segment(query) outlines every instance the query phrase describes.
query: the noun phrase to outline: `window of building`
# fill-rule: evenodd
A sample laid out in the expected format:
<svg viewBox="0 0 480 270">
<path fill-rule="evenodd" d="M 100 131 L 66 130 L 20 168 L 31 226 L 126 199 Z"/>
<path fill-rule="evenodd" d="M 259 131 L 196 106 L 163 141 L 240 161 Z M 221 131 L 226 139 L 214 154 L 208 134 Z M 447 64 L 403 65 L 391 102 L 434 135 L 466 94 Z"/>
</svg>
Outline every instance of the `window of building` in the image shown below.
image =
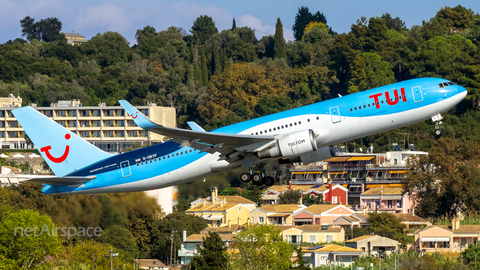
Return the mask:
<svg viewBox="0 0 480 270">
<path fill-rule="evenodd" d="M 124 110 L 116 110 L 116 115 L 119 116 L 124 116 Z"/>
<path fill-rule="evenodd" d="M 0 127 L 4 128 L 5 126 L 5 122 L 4 121 L 0 121 Z"/>
<path fill-rule="evenodd" d="M 109 121 L 104 121 L 104 126 L 107 127 L 114 127 L 114 121 L 112 120 L 107 120 Z"/>
<path fill-rule="evenodd" d="M 117 131 L 117 136 L 115 137 L 125 137 L 125 132 L 123 131 Z"/>
<path fill-rule="evenodd" d="M 119 127 L 124 127 L 125 123 L 125 121 L 123 120 L 120 120 L 116 121 L 116 126 Z"/>
<path fill-rule="evenodd" d="M 132 120 L 128 120 L 127 123 L 129 127 L 137 127 L 136 123 Z"/>
<path fill-rule="evenodd" d="M 105 131 L 104 133 L 104 137 L 114 137 L 114 131 Z"/>
<path fill-rule="evenodd" d="M 98 120 L 94 121 L 92 121 L 92 127 L 100 127 L 101 126 L 101 122 Z"/>
<path fill-rule="evenodd" d="M 147 133 L 148 135 L 147 131 L 141 130 L 143 131 L 138 132 L 140 133 L 140 137 L 147 137 Z"/>
<path fill-rule="evenodd" d="M 309 235 L 309 242 L 312 243 L 316 243 L 317 242 L 316 237 L 316 235 Z"/>
<path fill-rule="evenodd" d="M 16 131 L 12 131 L 14 132 L 9 132 L 9 138 L 19 138 L 19 133 Z"/>
<path fill-rule="evenodd" d="M 129 131 L 128 136 L 131 137 L 138 137 L 138 135 L 137 131 Z"/>
<path fill-rule="evenodd" d="M 68 121 L 68 127 L 76 127 L 77 126 L 77 122 L 74 120 L 70 120 L 72 121 Z"/>
<path fill-rule="evenodd" d="M 139 111 L 141 112 L 141 113 L 148 117 L 149 116 L 149 112 L 148 109 L 143 109 Z"/>
<path fill-rule="evenodd" d="M 5 111 L 0 111 L 0 117 L 5 117 Z"/>
<path fill-rule="evenodd" d="M 48 117 L 52 117 L 52 111 L 50 110 L 46 110 L 45 112 L 44 110 L 44 115 Z"/>
<path fill-rule="evenodd" d="M 327 235 L 326 238 L 326 242 L 329 243 L 333 241 L 333 235 Z"/>
<path fill-rule="evenodd" d="M 103 111 L 104 115 L 105 116 L 115 116 L 114 111 L 115 110 L 105 110 Z"/>
<path fill-rule="evenodd" d="M 238 209 L 239 212 L 242 212 L 242 208 L 241 205 Z"/>
<path fill-rule="evenodd" d="M 92 110 L 92 116 L 97 117 L 101 116 L 100 115 L 100 110 Z"/>
<path fill-rule="evenodd" d="M 90 132 L 88 131 L 81 131 L 81 137 L 89 138 L 90 136 Z"/>
<path fill-rule="evenodd" d="M 263 224 L 264 222 L 264 217 L 258 217 L 258 222 L 259 224 Z"/>
<path fill-rule="evenodd" d="M 396 203 L 397 208 L 401 208 L 402 206 L 402 200 L 397 200 Z"/>
<path fill-rule="evenodd" d="M 3 132 L 0 132 L 0 138 L 5 138 L 5 132 L 1 131 Z"/>
<path fill-rule="evenodd" d="M 393 206 L 393 201 L 392 200 L 388 200 L 387 203 L 388 208 L 392 208 Z"/>
<path fill-rule="evenodd" d="M 93 131 L 92 133 L 92 137 L 101 137 L 101 135 L 100 131 Z"/>
<path fill-rule="evenodd" d="M 16 121 L 10 121 L 12 122 L 8 122 L 10 123 L 10 127 L 14 128 L 18 128 L 19 126 L 18 122 Z"/>
<path fill-rule="evenodd" d="M 90 121 L 80 121 L 80 127 L 90 127 Z"/>
<path fill-rule="evenodd" d="M 66 127 L 66 121 L 57 121 L 58 124 L 64 127 Z"/>
<path fill-rule="evenodd" d="M 60 111 L 56 111 L 56 116 L 59 117 L 66 117 L 67 115 L 65 110 L 58 110 Z"/>
<path fill-rule="evenodd" d="M 77 111 L 75 110 L 72 110 L 68 111 L 68 116 L 71 117 L 76 117 L 77 115 Z"/>
<path fill-rule="evenodd" d="M 80 116 L 85 116 L 86 117 L 90 116 L 90 111 L 88 110 L 81 110 L 80 112 L 79 110 Z"/>
</svg>

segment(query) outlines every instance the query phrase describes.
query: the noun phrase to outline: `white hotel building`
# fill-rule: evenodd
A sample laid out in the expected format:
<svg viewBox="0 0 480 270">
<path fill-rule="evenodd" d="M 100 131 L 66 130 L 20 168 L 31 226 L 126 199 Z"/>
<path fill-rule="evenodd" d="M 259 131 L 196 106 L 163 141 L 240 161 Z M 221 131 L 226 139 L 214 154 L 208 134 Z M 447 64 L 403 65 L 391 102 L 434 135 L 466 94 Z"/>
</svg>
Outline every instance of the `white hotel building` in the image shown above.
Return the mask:
<svg viewBox="0 0 480 270">
<path fill-rule="evenodd" d="M 82 106 L 79 100 L 73 100 L 71 101 L 60 101 L 51 105 L 51 107 L 38 107 L 34 104 L 30 105 L 46 116 L 98 147 L 109 152 L 119 152 L 135 143 L 156 143 L 163 141 L 163 136 L 150 132 L 145 131 L 136 125 L 130 116 L 125 113 L 124 109 L 120 106 L 105 106 L 103 103 L 98 106 Z M 11 111 L 16 108 L 21 107 L 22 99 L 11 96 L 7 98 L 0 98 L 0 140 L 2 148 L 7 148 L 22 149 L 33 147 L 27 144 L 24 138 L 24 131 L 18 122 L 14 117 Z M 150 104 L 147 106 L 137 106 L 135 107 L 153 121 L 162 125 L 170 127 L 176 127 L 176 117 L 175 108 L 156 106 L 156 104 Z"/>
</svg>

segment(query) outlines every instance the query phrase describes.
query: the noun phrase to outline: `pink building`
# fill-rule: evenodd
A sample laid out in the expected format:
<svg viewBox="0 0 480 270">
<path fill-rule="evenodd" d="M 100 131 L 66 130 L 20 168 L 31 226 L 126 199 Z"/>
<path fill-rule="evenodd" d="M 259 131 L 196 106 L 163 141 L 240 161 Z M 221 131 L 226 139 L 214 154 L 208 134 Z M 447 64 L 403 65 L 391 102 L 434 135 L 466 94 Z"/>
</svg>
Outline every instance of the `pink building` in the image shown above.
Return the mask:
<svg viewBox="0 0 480 270">
<path fill-rule="evenodd" d="M 403 194 L 403 187 L 389 187 L 387 188 L 372 188 L 364 192 L 360 196 L 360 206 L 356 206 L 355 210 L 358 212 L 362 211 L 367 212 L 372 212 L 376 211 L 396 213 L 409 213 L 413 207 L 413 201 L 408 194 Z"/>
<path fill-rule="evenodd" d="M 310 225 L 308 224 L 317 225 L 333 225 L 333 221 L 339 217 L 344 216 L 348 216 L 353 214 L 356 212 L 351 209 L 343 205 L 334 205 L 322 204 L 320 205 L 312 205 L 306 208 L 299 211 L 293 215 L 293 224 L 298 226 L 301 225 Z"/>
</svg>

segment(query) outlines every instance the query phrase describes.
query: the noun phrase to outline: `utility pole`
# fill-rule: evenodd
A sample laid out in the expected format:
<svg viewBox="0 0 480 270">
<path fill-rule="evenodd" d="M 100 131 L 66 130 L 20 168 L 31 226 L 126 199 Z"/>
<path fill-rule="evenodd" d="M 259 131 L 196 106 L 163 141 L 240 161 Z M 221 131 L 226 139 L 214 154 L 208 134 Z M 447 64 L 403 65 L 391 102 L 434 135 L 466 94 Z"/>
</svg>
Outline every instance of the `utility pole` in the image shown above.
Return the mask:
<svg viewBox="0 0 480 270">
<path fill-rule="evenodd" d="M 94 263 L 94 252 L 92 252 L 92 270 L 96 269 L 95 268 Z"/>
</svg>

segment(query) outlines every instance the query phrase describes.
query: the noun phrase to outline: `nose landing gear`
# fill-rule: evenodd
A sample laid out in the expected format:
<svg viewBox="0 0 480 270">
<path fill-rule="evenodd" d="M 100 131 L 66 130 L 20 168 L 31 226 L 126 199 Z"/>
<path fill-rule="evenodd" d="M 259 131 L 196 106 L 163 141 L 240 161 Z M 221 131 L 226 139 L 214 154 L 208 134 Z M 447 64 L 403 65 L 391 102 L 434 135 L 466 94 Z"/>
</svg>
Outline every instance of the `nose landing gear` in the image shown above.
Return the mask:
<svg viewBox="0 0 480 270">
<path fill-rule="evenodd" d="M 434 134 L 438 137 L 440 137 L 443 135 L 443 131 L 444 130 L 440 129 L 440 124 L 442 124 L 441 120 L 444 118 L 440 115 L 442 114 L 438 114 L 434 116 L 433 115 L 432 120 L 435 124 L 435 130 Z"/>
</svg>

